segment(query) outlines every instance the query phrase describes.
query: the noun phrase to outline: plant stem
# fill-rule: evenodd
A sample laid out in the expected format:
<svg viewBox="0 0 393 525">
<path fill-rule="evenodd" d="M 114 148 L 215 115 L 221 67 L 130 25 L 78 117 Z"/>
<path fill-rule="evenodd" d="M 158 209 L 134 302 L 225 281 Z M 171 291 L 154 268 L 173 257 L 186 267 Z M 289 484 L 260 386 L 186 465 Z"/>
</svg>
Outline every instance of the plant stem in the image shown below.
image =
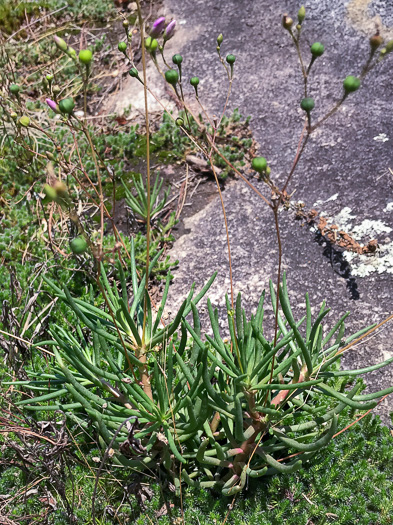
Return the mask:
<svg viewBox="0 0 393 525">
<path fill-rule="evenodd" d="M 146 256 L 145 293 L 144 304 L 142 338 L 142 345 L 145 346 L 146 332 L 147 308 L 147 301 L 149 281 L 150 245 L 150 195 L 151 191 L 150 180 L 150 148 L 149 125 L 147 90 L 146 59 L 146 54 L 144 36 L 144 30 L 143 21 L 140 3 L 140 0 L 136 0 L 138 17 L 140 29 L 141 46 L 142 54 L 143 77 L 144 89 L 145 116 L 146 128 L 146 162 L 147 184 L 147 233 Z M 153 399 L 147 365 L 147 357 L 145 353 L 139 353 L 138 358 L 144 365 L 140 367 L 141 379 L 145 393 L 151 399 Z"/>
</svg>

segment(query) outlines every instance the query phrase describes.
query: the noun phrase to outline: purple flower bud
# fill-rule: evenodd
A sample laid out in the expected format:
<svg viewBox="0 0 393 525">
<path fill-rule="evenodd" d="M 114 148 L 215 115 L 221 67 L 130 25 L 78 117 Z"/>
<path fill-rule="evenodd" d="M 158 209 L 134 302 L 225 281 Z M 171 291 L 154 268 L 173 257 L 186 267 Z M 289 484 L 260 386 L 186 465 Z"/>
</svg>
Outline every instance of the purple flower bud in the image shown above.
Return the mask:
<svg viewBox="0 0 393 525">
<path fill-rule="evenodd" d="M 48 98 L 46 100 L 47 105 L 56 113 L 59 113 L 59 109 L 56 103 L 52 100 Z"/>
<path fill-rule="evenodd" d="M 150 36 L 155 39 L 156 38 L 161 35 L 165 25 L 165 17 L 159 17 L 153 24 L 153 25 L 152 29 L 150 33 Z"/>
<path fill-rule="evenodd" d="M 176 23 L 176 20 L 172 20 L 167 26 L 165 30 L 164 36 L 164 40 L 166 41 L 172 38 L 174 35 Z"/>
<path fill-rule="evenodd" d="M 53 38 L 57 47 L 62 51 L 65 52 L 67 51 L 68 47 L 67 43 L 61 38 L 56 35 L 54 35 Z"/>
</svg>

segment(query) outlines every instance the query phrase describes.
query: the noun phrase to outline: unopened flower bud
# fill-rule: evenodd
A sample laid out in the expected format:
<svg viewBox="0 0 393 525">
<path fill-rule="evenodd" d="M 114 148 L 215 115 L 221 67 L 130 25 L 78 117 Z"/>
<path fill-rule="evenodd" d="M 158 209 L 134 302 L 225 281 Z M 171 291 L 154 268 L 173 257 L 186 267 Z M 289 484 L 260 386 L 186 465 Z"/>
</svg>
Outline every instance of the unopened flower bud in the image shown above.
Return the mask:
<svg viewBox="0 0 393 525">
<path fill-rule="evenodd" d="M 217 38 L 217 45 L 220 47 L 222 45 L 223 41 L 223 34 L 221 33 Z"/>
<path fill-rule="evenodd" d="M 266 158 L 262 157 L 254 157 L 252 161 L 252 169 L 258 172 L 258 173 L 262 173 L 266 171 L 267 167 L 267 163 Z"/>
<path fill-rule="evenodd" d="M 283 27 L 289 31 L 291 31 L 291 28 L 293 24 L 293 20 L 287 15 L 283 15 L 282 23 Z"/>
<path fill-rule="evenodd" d="M 179 79 L 179 75 L 177 71 L 173 69 L 169 70 L 168 69 L 165 73 L 165 78 L 168 83 L 175 87 Z"/>
<path fill-rule="evenodd" d="M 88 49 L 84 50 L 81 50 L 79 53 L 79 61 L 86 66 L 87 66 L 91 63 L 92 59 L 92 52 Z"/>
<path fill-rule="evenodd" d="M 54 188 L 56 192 L 56 198 L 60 198 L 64 199 L 68 197 L 68 193 L 66 184 L 65 183 L 61 181 L 57 181 L 54 186 Z"/>
<path fill-rule="evenodd" d="M 47 105 L 56 113 L 60 113 L 58 105 L 52 100 L 48 98 L 46 100 Z"/>
<path fill-rule="evenodd" d="M 301 6 L 298 12 L 298 20 L 299 24 L 302 24 L 304 20 L 306 15 L 306 11 L 304 6 Z"/>
<path fill-rule="evenodd" d="M 148 51 L 152 54 L 156 54 L 155 53 L 158 47 L 158 41 L 149 36 L 149 37 L 146 38 L 145 42 L 145 46 Z"/>
<path fill-rule="evenodd" d="M 174 36 L 176 24 L 176 20 L 172 20 L 167 26 L 164 33 L 164 41 L 166 41 L 170 39 Z"/>
<path fill-rule="evenodd" d="M 318 42 L 314 42 L 316 43 L 312 44 L 310 50 L 312 55 L 314 59 L 323 55 L 325 49 L 323 45 L 324 44 L 322 44 Z"/>
<path fill-rule="evenodd" d="M 57 193 L 54 187 L 50 186 L 49 184 L 45 184 L 43 188 L 43 191 L 46 196 L 47 200 L 51 202 L 55 201 L 57 198 Z M 48 153 L 50 152 L 46 152 L 48 157 Z"/>
<path fill-rule="evenodd" d="M 77 55 L 75 49 L 70 46 L 69 46 L 66 52 L 67 55 L 72 59 L 76 61 L 77 59 Z"/>
<path fill-rule="evenodd" d="M 68 46 L 66 42 L 61 38 L 54 34 L 53 39 L 55 43 L 58 48 L 59 49 L 64 52 L 67 52 Z"/>
<path fill-rule="evenodd" d="M 159 17 L 153 24 L 152 30 L 150 32 L 150 36 L 154 39 L 155 39 L 160 36 L 164 29 L 165 25 L 165 17 Z"/>
<path fill-rule="evenodd" d="M 393 40 L 390 40 L 380 52 L 380 58 L 382 58 L 386 55 L 393 51 Z"/>
<path fill-rule="evenodd" d="M 178 117 L 175 122 L 178 127 L 180 127 L 184 125 L 184 120 L 180 117 Z"/>
<path fill-rule="evenodd" d="M 266 171 L 266 173 L 265 171 L 267 177 L 269 178 L 271 172 L 271 168 L 268 166 L 267 165 Z"/>
<path fill-rule="evenodd" d="M 51 160 L 55 160 L 55 157 L 52 152 L 48 151 L 45 152 L 48 159 Z"/>
<path fill-rule="evenodd" d="M 350 75 L 351 76 L 347 76 L 343 82 L 343 86 L 346 94 L 348 94 L 356 91 L 360 86 L 360 81 L 357 77 Z"/>
<path fill-rule="evenodd" d="M 19 120 L 19 124 L 24 127 L 28 127 L 30 125 L 30 121 L 29 117 L 25 116 L 22 116 Z"/>
</svg>

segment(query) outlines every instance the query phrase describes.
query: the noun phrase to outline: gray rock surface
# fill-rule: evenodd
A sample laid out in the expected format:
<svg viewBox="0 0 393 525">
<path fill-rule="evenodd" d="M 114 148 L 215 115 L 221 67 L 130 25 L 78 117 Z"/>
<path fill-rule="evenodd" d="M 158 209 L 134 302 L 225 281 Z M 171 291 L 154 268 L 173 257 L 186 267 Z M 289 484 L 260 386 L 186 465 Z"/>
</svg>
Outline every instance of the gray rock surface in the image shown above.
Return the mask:
<svg viewBox="0 0 393 525">
<path fill-rule="evenodd" d="M 393 271 L 393 176 L 389 169 L 393 167 L 393 97 L 392 86 L 393 55 L 365 79 L 360 90 L 348 98 L 338 113 L 312 136 L 289 188 L 289 193 L 296 189 L 295 200 L 304 202 L 308 209 L 315 207 L 364 243 L 377 237 L 380 247 L 379 253 L 371 257 L 349 256 L 328 246 L 307 226 L 301 226 L 290 213 L 281 212 L 280 219 L 284 250 L 284 262 L 292 301 L 299 316 L 304 310 L 304 292 L 309 292 L 312 305 L 317 309 L 324 298 L 332 309 L 329 318 L 332 323 L 347 310 L 351 311 L 348 332 L 382 320 L 392 313 Z M 302 127 L 303 116 L 298 104 L 302 97 L 302 79 L 295 50 L 288 35 L 281 26 L 281 15 L 286 11 L 295 18 L 299 4 L 291 0 L 275 2 L 239 0 L 165 0 L 165 14 L 171 15 L 180 22 L 179 40 L 173 39 L 170 46 L 184 56 L 183 69 L 185 76 L 198 75 L 201 79 L 200 96 L 211 113 L 220 114 L 226 95 L 225 75 L 215 53 L 215 39 L 221 31 L 224 36 L 223 52 L 236 54 L 234 87 L 229 110 L 239 107 L 242 114 L 252 116 L 251 124 L 262 156 L 267 157 L 274 179 L 283 183 L 291 166 Z M 325 54 L 317 61 L 311 78 L 310 91 L 316 102 L 314 117 L 322 116 L 342 94 L 342 82 L 347 74 L 359 75 L 369 53 L 368 37 L 373 34 L 377 22 L 384 37 L 393 38 L 393 7 L 390 2 L 306 0 L 307 17 L 304 23 L 303 54 L 309 57 L 308 46 L 316 40 L 325 44 Z M 235 291 L 241 291 L 249 311 L 255 308 L 260 294 L 276 273 L 277 249 L 272 214 L 264 203 L 237 179 L 228 186 L 223 193 L 227 209 L 233 256 Z M 222 307 L 229 284 L 225 232 L 220 203 L 218 198 L 188 220 L 186 226 L 191 232 L 176 241 L 172 254 L 181 261 L 169 296 L 184 296 L 192 281 L 200 285 L 215 270 L 219 275 L 210 293 L 213 303 Z M 348 351 L 343 360 L 345 367 L 363 367 L 393 355 L 393 322 L 358 346 Z M 393 365 L 366 376 L 370 391 L 393 385 Z M 393 408 L 393 395 L 377 408 L 385 417 Z"/>
</svg>

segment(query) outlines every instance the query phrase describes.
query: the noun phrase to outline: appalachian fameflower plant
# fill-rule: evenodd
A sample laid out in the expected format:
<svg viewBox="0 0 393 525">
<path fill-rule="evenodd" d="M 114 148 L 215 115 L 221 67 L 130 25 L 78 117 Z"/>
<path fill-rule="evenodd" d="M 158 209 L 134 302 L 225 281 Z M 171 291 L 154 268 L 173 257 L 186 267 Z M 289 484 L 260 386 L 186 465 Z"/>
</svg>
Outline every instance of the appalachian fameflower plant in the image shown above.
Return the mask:
<svg viewBox="0 0 393 525">
<path fill-rule="evenodd" d="M 270 179 L 271 171 L 265 156 L 255 157 L 250 164 L 272 191 L 270 201 L 218 151 L 215 141 L 221 119 L 210 119 L 207 127 L 195 117 L 186 101 L 182 87 L 186 62 L 180 54 L 173 55 L 173 67 L 169 66 L 164 54 L 165 42 L 174 35 L 175 21 L 165 27 L 165 20 L 157 19 L 149 34 L 151 50 L 155 40 L 167 70 L 162 76 L 173 88 L 186 117 L 173 117 L 180 129 L 192 139 L 209 161 L 221 195 L 212 157 L 216 153 L 261 197 L 274 213 L 280 257 L 275 285 L 270 281 L 270 301 L 274 314 L 273 336 L 268 338 L 264 329 L 265 291 L 261 296 L 258 307 L 251 317 L 247 317 L 240 293 L 235 299 L 232 285 L 230 297 L 226 295 L 227 327 L 223 334 L 217 309 L 207 300 L 210 327 L 203 332 L 197 306 L 213 283 L 214 275 L 195 297 L 194 285 L 168 323 L 163 317 L 171 279 L 168 275 L 160 305 L 155 309 L 149 294 L 148 279 L 161 254 L 155 256 L 142 275 L 137 275 L 133 241 L 131 245 L 130 265 L 126 275 L 124 261 L 119 261 L 110 279 L 101 264 L 98 283 L 106 306 L 98 309 L 93 298 L 82 300 L 46 279 L 53 292 L 78 319 L 74 334 L 54 324 L 50 329 L 51 339 L 38 344 L 52 347 L 55 359 L 49 374 L 30 370 L 31 380 L 14 382 L 39 395 L 19 401 L 24 410 L 46 412 L 60 410 L 72 421 L 87 430 L 93 424 L 103 448 L 113 451 L 112 461 L 141 472 L 156 473 L 160 479 L 171 478 L 179 492 L 182 480 L 192 486 L 216 488 L 229 497 L 246 487 L 248 477 L 262 477 L 276 472 L 292 473 L 332 440 L 340 427 L 340 414 L 347 408 L 364 411 L 374 408 L 379 397 L 393 393 L 393 386 L 379 392 L 362 395 L 357 377 L 392 363 L 393 359 L 358 370 L 338 370 L 341 355 L 377 327 L 370 327 L 348 337 L 345 333 L 346 314 L 327 327 L 328 310 L 324 302 L 314 316 L 309 297 L 305 294 L 306 314 L 298 319 L 291 308 L 285 273 L 281 275 L 281 246 L 278 219 L 279 207 L 290 200 L 286 191 L 310 135 L 341 106 L 346 97 L 358 90 L 362 80 L 393 48 L 389 41 L 376 57 L 376 49 L 384 44 L 374 36 L 370 43 L 370 55 L 362 72 L 357 76 L 349 75 L 343 82 L 343 92 L 335 106 L 313 124 L 310 117 L 317 109 L 313 98 L 309 97 L 309 82 L 313 63 L 325 52 L 323 44 L 317 42 L 307 49 L 309 64 L 307 69 L 300 43 L 307 10 L 302 6 L 297 14 L 297 26 L 288 14 L 281 21 L 295 45 L 303 76 L 303 86 L 300 104 L 306 115 L 297 155 L 284 185 L 281 189 Z M 231 53 L 222 58 L 223 35 L 216 40 L 218 56 L 228 78 L 228 101 L 234 76 L 235 56 Z M 66 124 L 74 120 L 74 100 L 67 98 L 47 105 L 64 113 Z M 151 192 L 139 184 L 140 201 L 146 204 L 146 220 L 149 227 L 151 216 Z M 46 188 L 47 196 L 66 205 L 61 188 Z M 78 235 L 71 247 L 75 253 L 83 253 L 85 236 Z M 206 113 L 198 95 L 199 76 L 189 80 L 202 111 Z M 141 79 L 133 63 L 130 75 L 142 82 L 147 97 L 146 74 Z M 55 41 L 62 52 L 71 52 L 63 40 Z M 191 115 L 200 134 L 192 136 Z M 141 22 L 141 40 L 143 51 L 145 43 Z M 151 53 L 154 62 L 162 74 L 157 58 Z M 227 222 L 228 256 L 231 260 Z M 127 274 L 131 279 L 132 289 L 127 286 Z M 130 207 L 141 204 L 130 199 Z M 158 194 L 157 181 L 152 194 Z"/>
</svg>

